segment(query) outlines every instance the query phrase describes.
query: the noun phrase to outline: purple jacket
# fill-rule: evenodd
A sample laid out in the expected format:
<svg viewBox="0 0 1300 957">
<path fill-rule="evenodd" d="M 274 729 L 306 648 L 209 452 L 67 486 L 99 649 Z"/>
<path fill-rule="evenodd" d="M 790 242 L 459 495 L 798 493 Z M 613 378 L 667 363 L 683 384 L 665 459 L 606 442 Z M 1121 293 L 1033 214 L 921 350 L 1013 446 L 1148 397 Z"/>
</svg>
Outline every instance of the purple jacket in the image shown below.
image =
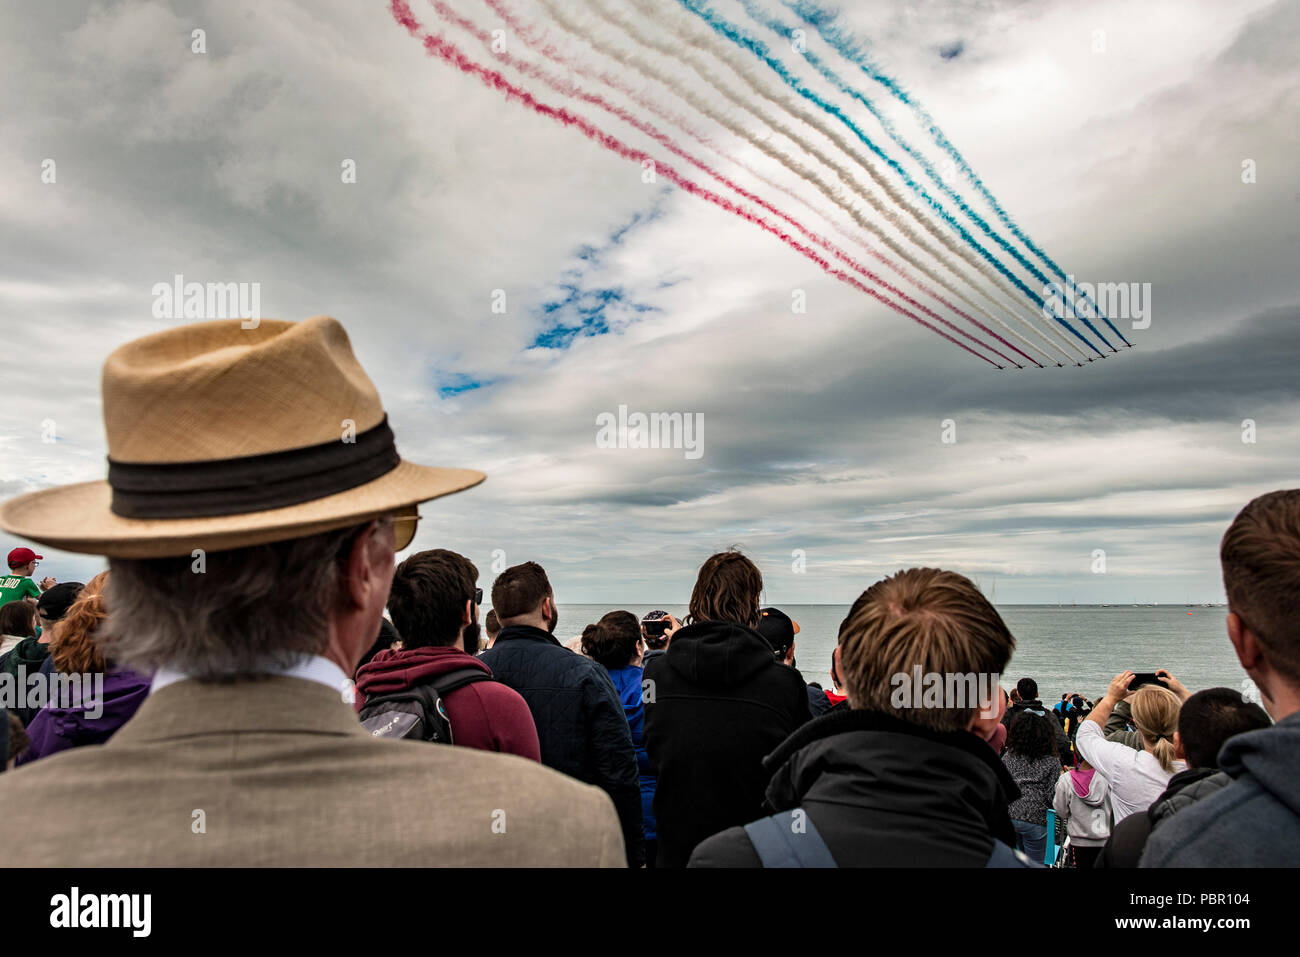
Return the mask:
<svg viewBox="0 0 1300 957">
<path fill-rule="evenodd" d="M 68 707 L 44 706 L 32 719 L 26 730 L 30 741 L 29 748 L 15 763 L 22 765 L 65 749 L 105 742 L 132 717 L 149 693 L 152 679 L 128 670 L 115 670 L 107 673 L 103 680 L 102 707 L 90 708 L 81 703 Z M 99 715 L 93 718 L 87 713 L 93 710 Z"/>
</svg>

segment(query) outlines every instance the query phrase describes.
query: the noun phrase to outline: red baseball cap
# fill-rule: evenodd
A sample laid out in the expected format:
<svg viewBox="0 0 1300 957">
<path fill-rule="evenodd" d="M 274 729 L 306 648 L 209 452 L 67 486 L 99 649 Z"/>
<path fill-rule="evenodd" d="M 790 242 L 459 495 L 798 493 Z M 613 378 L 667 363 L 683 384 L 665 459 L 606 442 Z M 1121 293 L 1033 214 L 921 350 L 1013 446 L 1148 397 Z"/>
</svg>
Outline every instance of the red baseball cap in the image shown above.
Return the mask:
<svg viewBox="0 0 1300 957">
<path fill-rule="evenodd" d="M 43 556 L 37 554 L 29 548 L 23 547 L 12 549 L 8 555 L 7 564 L 12 567 L 25 565 L 34 560 L 43 559 Z"/>
</svg>

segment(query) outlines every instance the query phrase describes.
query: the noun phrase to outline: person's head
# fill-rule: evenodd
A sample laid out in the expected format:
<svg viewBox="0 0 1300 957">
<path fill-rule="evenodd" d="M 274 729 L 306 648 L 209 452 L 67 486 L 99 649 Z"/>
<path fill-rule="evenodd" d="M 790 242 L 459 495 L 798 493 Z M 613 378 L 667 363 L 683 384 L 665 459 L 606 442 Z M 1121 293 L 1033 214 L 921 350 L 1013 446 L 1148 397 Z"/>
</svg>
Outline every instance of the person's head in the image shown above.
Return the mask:
<svg viewBox="0 0 1300 957">
<path fill-rule="evenodd" d="M 1143 685 L 1128 698 L 1133 722 L 1141 735 L 1144 748 L 1159 760 L 1162 767 L 1166 772 L 1173 772 L 1175 759 L 1174 736 L 1178 728 L 1178 719 L 1181 703 L 1177 694 L 1167 688 L 1154 685 Z"/>
<path fill-rule="evenodd" d="M 1019 679 L 1016 686 L 1017 700 L 1028 702 L 1038 699 L 1038 690 L 1037 685 L 1034 679 L 1027 677 Z"/>
<path fill-rule="evenodd" d="M 394 567 L 394 523 L 390 517 L 290 540 L 206 553 L 204 573 L 196 574 L 190 556 L 143 559 L 109 558 L 110 575 L 105 594 L 112 613 L 104 625 L 102 647 L 111 659 L 144 674 L 166 666 L 201 680 L 219 680 L 262 673 L 269 667 L 286 668 L 307 654 L 328 656 L 349 675 L 374 641 L 389 593 Z"/>
<path fill-rule="evenodd" d="M 970 730 L 986 738 L 994 732 L 1006 704 L 997 680 L 1013 653 L 1015 641 L 1000 615 L 971 581 L 960 574 L 943 570 L 912 568 L 876 582 L 859 597 L 840 626 L 838 642 L 838 670 L 852 708 L 884 712 L 935 731 Z M 961 693 L 933 708 L 923 700 L 901 699 L 895 695 L 903 682 L 911 682 L 915 668 L 925 675 L 937 675 L 946 685 L 950 676 Z"/>
<path fill-rule="evenodd" d="M 1047 718 L 1028 711 L 1022 711 L 1013 718 L 1008 729 L 1006 744 L 1007 751 L 1015 753 L 1029 760 L 1033 760 L 1056 753 L 1056 741 L 1054 729 Z"/>
<path fill-rule="evenodd" d="M 30 637 L 36 637 L 37 617 L 37 607 L 34 603 L 23 600 L 13 600 L 0 607 L 0 635 L 25 638 Z"/>
<path fill-rule="evenodd" d="M 646 622 L 669 620 L 669 613 L 663 610 L 656 609 L 646 613 L 641 620 L 642 638 L 647 650 L 661 650 L 667 647 L 670 640 L 666 634 L 651 634 L 646 627 Z"/>
<path fill-rule="evenodd" d="M 1300 488 L 1272 492 L 1252 500 L 1235 518 L 1222 538 L 1220 554 L 1224 585 L 1228 601 L 1227 632 L 1241 664 L 1261 691 L 1265 706 L 1277 721 L 1300 709 Z"/>
<path fill-rule="evenodd" d="M 12 550 L 8 553 L 7 564 L 11 574 L 30 578 L 34 573 L 42 556 L 25 547 L 20 547 Z"/>
<path fill-rule="evenodd" d="M 635 615 L 628 611 L 620 610 L 607 613 L 597 623 L 587 626 L 581 637 L 581 652 L 609 669 L 617 669 L 635 663 L 641 652 L 640 644 L 642 639 L 641 627 Z"/>
<path fill-rule="evenodd" d="M 64 616 L 86 586 L 83 582 L 66 582 L 57 584 L 42 593 L 37 602 L 38 619 L 43 634 Z"/>
<path fill-rule="evenodd" d="M 558 613 L 551 585 L 544 569 L 538 564 L 532 561 L 509 567 L 498 576 L 492 587 L 492 604 L 503 627 L 522 625 L 540 628 L 553 634 L 558 621 Z"/>
<path fill-rule="evenodd" d="M 1183 702 L 1179 712 L 1174 740 L 1176 756 L 1184 758 L 1190 768 L 1218 768 L 1217 756 L 1224 743 L 1235 735 L 1268 727 L 1272 724 L 1267 714 L 1259 705 L 1245 701 L 1240 692 L 1230 688 L 1218 687 L 1195 692 Z"/>
<path fill-rule="evenodd" d="M 397 650 L 402 649 L 402 643 L 400 635 L 390 620 L 386 618 L 380 618 L 379 631 L 374 643 L 362 656 L 358 662 L 355 670 L 359 670 L 367 664 L 382 651 Z"/>
<path fill-rule="evenodd" d="M 772 647 L 776 660 L 792 666 L 794 665 L 795 636 L 800 629 L 797 623 L 783 612 L 776 608 L 762 608 L 760 612 L 761 617 L 756 630 Z"/>
<path fill-rule="evenodd" d="M 433 646 L 459 647 L 475 655 L 478 650 L 477 568 L 468 558 L 444 548 L 414 553 L 395 569 L 387 606 L 405 649 Z"/>
<path fill-rule="evenodd" d="M 757 566 L 736 549 L 711 555 L 701 566 L 690 598 L 689 611 L 692 622 L 713 621 L 732 622 L 756 629 L 761 619 L 760 602 L 763 585 L 762 576 Z"/>
<path fill-rule="evenodd" d="M 490 609 L 486 616 L 484 623 L 484 627 L 487 639 L 490 645 L 494 641 L 501 628 L 501 625 L 495 609 Z"/>
<path fill-rule="evenodd" d="M 90 580 L 51 632 L 50 653 L 54 669 L 61 674 L 81 674 L 105 672 L 109 669 L 109 664 L 101 646 L 101 630 L 107 614 L 104 592 L 108 576 L 108 572 L 101 572 Z"/>
<path fill-rule="evenodd" d="M 322 655 L 348 674 L 374 640 L 392 579 L 395 550 L 410 544 L 418 521 L 417 504 L 472 487 L 485 477 L 476 470 L 419 466 L 401 458 L 378 391 L 358 361 L 343 325 L 326 315 L 299 322 L 222 320 L 176 325 L 124 344 L 107 356 L 100 378 L 109 467 L 105 481 L 40 490 L 0 503 L 0 527 L 34 541 L 57 542 L 61 550 L 108 556 L 110 576 L 105 595 L 111 613 L 103 626 L 103 651 L 117 663 L 141 672 L 168 666 L 200 680 L 229 679 L 289 667 L 308 654 Z"/>
</svg>

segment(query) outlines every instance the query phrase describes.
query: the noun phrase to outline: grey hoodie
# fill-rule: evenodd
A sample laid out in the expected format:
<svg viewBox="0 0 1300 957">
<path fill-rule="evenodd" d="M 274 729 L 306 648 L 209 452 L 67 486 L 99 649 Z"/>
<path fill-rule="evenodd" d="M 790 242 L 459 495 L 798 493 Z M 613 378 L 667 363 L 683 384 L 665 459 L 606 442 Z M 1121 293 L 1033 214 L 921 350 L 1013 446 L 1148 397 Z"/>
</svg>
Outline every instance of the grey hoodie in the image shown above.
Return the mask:
<svg viewBox="0 0 1300 957">
<path fill-rule="evenodd" d="M 1195 867 L 1300 866 L 1300 713 L 1294 713 L 1271 728 L 1241 734 L 1227 740 L 1219 755 L 1219 767 L 1233 779 L 1232 783 L 1167 820 L 1152 833 L 1140 862 L 1141 867 Z"/>
<path fill-rule="evenodd" d="M 1056 784 L 1053 805 L 1058 818 L 1067 822 L 1069 839 L 1073 845 L 1085 847 L 1099 847 L 1105 844 L 1111 832 L 1112 824 L 1112 812 L 1109 800 L 1109 786 L 1104 774 L 1094 771 L 1089 782 L 1086 796 L 1080 796 L 1075 786 L 1075 775 L 1083 776 L 1082 772 L 1071 772 L 1061 775 Z"/>
</svg>

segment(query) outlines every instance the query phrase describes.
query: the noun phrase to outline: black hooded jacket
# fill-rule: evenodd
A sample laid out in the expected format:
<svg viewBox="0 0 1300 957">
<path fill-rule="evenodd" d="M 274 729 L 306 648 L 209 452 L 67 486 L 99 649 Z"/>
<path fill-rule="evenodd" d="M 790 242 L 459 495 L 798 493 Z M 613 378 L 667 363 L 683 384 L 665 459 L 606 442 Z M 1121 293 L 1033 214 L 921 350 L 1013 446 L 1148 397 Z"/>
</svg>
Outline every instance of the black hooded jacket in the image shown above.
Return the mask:
<svg viewBox="0 0 1300 957">
<path fill-rule="evenodd" d="M 1006 807 L 1020 792 L 991 746 L 970 732 L 935 732 L 874 711 L 834 711 L 799 729 L 763 762 L 773 773 L 767 792 L 768 812 L 802 808 L 840 867 L 920 867 L 953 866 L 984 867 L 989 863 L 995 840 L 1014 848 L 1015 834 Z M 762 865 L 743 827 L 734 827 L 699 844 L 690 862 L 691 867 L 758 867 Z"/>
<path fill-rule="evenodd" d="M 758 633 L 738 623 L 709 621 L 690 624 L 675 634 L 666 653 L 646 664 L 647 697 L 644 731 L 647 753 L 657 779 L 653 809 L 657 820 L 658 867 L 685 867 L 696 844 L 710 835 L 761 816 L 763 796 L 770 774 L 763 768 L 763 757 L 810 717 L 806 686 L 797 671 L 775 660 L 770 646 Z"/>
</svg>

